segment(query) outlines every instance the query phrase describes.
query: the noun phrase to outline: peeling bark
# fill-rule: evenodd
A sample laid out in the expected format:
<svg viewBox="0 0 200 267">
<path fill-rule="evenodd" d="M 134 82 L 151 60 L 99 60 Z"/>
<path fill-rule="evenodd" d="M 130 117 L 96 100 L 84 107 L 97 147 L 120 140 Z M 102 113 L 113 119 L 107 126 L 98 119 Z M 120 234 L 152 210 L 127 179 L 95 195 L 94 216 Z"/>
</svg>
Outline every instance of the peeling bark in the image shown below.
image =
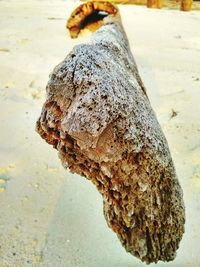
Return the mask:
<svg viewBox="0 0 200 267">
<path fill-rule="evenodd" d="M 185 214 L 181 188 L 178 181 L 166 139 L 152 109 L 143 84 L 139 75 L 135 62 L 131 53 L 128 41 L 120 20 L 118 12 L 115 16 L 110 15 L 104 19 L 103 24 L 92 36 L 89 42 L 74 47 L 71 53 L 53 70 L 46 88 L 47 98 L 36 126 L 37 131 L 46 141 L 57 149 L 64 167 L 68 168 L 71 172 L 80 174 L 93 182 L 103 197 L 104 213 L 108 225 L 117 235 L 125 249 L 133 255 L 148 263 L 161 261 L 170 261 L 174 259 L 184 231 Z M 80 29 L 80 23 L 76 27 Z"/>
</svg>

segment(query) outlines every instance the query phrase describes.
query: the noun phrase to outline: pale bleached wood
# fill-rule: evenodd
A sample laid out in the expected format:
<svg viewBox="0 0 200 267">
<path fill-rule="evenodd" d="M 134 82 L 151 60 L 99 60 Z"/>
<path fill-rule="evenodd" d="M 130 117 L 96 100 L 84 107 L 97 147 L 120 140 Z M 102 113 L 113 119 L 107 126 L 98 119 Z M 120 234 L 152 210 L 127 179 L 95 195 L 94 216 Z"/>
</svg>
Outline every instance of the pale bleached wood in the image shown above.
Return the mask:
<svg viewBox="0 0 200 267">
<path fill-rule="evenodd" d="M 166 139 L 152 109 L 129 46 L 128 40 L 122 26 L 118 11 L 115 16 L 111 15 L 104 19 L 103 25 L 94 33 L 89 41 L 75 47 L 60 64 L 56 66 L 51 75 L 46 89 L 47 93 L 47 98 L 44 104 L 41 115 L 37 122 L 37 131 L 46 141 L 57 149 L 63 165 L 71 171 L 86 177 L 94 183 L 103 197 L 104 213 L 108 225 L 117 235 L 125 249 L 133 255 L 148 263 L 161 261 L 170 261 L 174 259 L 184 231 L 185 213 L 182 192 L 175 170 Z"/>
</svg>

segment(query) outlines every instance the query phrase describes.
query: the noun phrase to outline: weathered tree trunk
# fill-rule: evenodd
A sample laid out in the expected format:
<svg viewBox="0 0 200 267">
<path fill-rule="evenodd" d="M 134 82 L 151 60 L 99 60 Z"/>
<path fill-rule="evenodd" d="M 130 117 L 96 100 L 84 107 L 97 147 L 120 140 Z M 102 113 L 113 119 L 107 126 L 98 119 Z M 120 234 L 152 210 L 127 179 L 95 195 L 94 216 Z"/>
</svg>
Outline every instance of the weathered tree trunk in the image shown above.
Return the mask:
<svg viewBox="0 0 200 267">
<path fill-rule="evenodd" d="M 183 11 L 190 11 L 192 6 L 192 2 L 194 1 L 191 0 L 181 0 L 181 4 L 180 9 Z"/>
<path fill-rule="evenodd" d="M 86 177 L 94 183 L 103 197 L 104 213 L 108 225 L 117 235 L 126 250 L 147 263 L 173 260 L 177 250 L 184 231 L 184 206 L 181 188 L 179 184 L 166 140 L 154 113 L 152 109 L 143 84 L 140 78 L 137 67 L 133 58 L 126 35 L 123 29 L 119 15 L 115 13 L 105 18 L 102 26 L 92 36 L 89 42 L 74 47 L 72 51 L 53 71 L 46 88 L 47 98 L 42 110 L 41 116 L 37 122 L 37 131 L 46 141 L 57 149 L 63 165 L 71 171 Z M 70 26 L 70 30 L 74 29 L 80 21 L 78 12 L 77 17 Z M 83 7 L 78 10 L 84 11 Z"/>
<path fill-rule="evenodd" d="M 147 7 L 152 8 L 162 8 L 163 6 L 163 0 L 147 0 Z"/>
</svg>

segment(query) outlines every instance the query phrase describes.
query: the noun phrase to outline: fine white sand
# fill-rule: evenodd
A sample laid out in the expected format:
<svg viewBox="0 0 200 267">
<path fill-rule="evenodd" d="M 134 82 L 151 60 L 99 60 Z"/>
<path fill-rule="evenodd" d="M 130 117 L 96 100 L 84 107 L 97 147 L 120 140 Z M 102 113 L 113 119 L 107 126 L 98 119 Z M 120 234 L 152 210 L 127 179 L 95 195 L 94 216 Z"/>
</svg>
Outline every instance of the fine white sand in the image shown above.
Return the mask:
<svg viewBox="0 0 200 267">
<path fill-rule="evenodd" d="M 102 199 L 92 184 L 84 178 L 69 173 L 63 169 L 57 157 L 57 152 L 40 138 L 34 129 L 45 98 L 45 88 L 49 74 L 55 65 L 61 61 L 74 45 L 84 41 L 84 36 L 71 41 L 65 27 L 65 20 L 78 2 L 56 0 L 44 1 L 31 0 L 27 1 L 1 0 L 0 5 L 0 191 L 0 267 L 46 266 L 51 267 L 134 267 L 145 266 L 138 260 L 125 252 L 114 233 L 107 227 L 102 210 Z M 169 264 L 159 263 L 155 266 L 192 267 L 200 267 L 200 100 L 200 13 L 194 11 L 186 13 L 175 10 L 155 10 L 140 6 L 120 6 L 123 21 L 131 47 L 147 90 L 150 100 L 168 140 L 180 182 L 183 188 L 186 208 L 186 231 L 175 260 Z"/>
</svg>

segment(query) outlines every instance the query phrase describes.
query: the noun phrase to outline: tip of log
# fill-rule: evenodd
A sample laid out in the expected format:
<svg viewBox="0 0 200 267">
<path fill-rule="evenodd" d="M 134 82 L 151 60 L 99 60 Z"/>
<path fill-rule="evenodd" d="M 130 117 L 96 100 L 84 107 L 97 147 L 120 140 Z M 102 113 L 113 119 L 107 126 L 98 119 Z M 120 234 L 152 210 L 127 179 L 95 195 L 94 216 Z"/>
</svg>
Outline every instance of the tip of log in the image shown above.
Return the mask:
<svg viewBox="0 0 200 267">
<path fill-rule="evenodd" d="M 103 23 L 103 18 L 109 15 L 116 15 L 118 12 L 118 8 L 109 2 L 105 1 L 93 1 L 91 2 L 87 2 L 83 4 L 82 4 L 73 11 L 70 17 L 67 21 L 66 28 L 69 30 L 71 38 L 77 38 L 81 30 L 87 26 L 93 31 L 96 31 Z"/>
</svg>

